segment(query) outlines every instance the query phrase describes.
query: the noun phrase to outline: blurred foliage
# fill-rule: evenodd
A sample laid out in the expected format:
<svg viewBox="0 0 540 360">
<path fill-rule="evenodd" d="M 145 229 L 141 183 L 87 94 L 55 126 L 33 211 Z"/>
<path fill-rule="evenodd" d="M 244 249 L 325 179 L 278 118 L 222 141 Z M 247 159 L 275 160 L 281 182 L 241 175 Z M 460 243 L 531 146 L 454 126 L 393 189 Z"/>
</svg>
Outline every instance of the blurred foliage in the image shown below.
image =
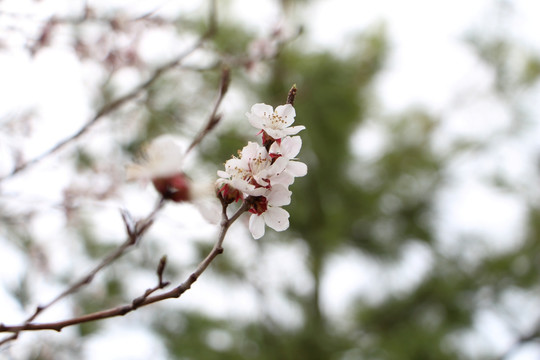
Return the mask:
<svg viewBox="0 0 540 360">
<path fill-rule="evenodd" d="M 308 128 L 302 133 L 303 145 L 301 158 L 308 163 L 309 175 L 296 181 L 293 187 L 293 205 L 288 207 L 292 221 L 290 230 L 278 237 L 300 236 L 307 243 L 310 253 L 310 268 L 316 283 L 314 292 L 308 297 L 290 294 L 289 299 L 300 305 L 305 321 L 301 329 L 289 330 L 263 322 L 243 325 L 212 321 L 201 315 L 185 314 L 177 321 L 186 324 L 180 335 L 177 328 L 169 331 L 161 321 L 157 326 L 160 332 L 171 339 L 171 348 L 178 358 L 230 359 L 343 359 L 354 350 L 384 358 L 450 358 L 443 350 L 434 352 L 431 348 L 446 335 L 446 331 L 469 324 L 468 313 L 444 296 L 460 284 L 450 285 L 432 294 L 432 289 L 441 279 L 433 278 L 411 298 L 394 300 L 373 309 L 361 307 L 358 317 L 358 329 L 350 333 L 335 332 L 320 308 L 319 286 L 325 261 L 336 251 L 348 246 L 386 261 L 396 260 L 407 241 L 432 242 L 434 235 L 426 218 L 431 210 L 433 195 L 440 180 L 440 161 L 429 149 L 431 135 L 437 120 L 419 109 L 382 120 L 391 137 L 390 145 L 376 163 L 362 164 L 353 154 L 352 136 L 374 109 L 373 83 L 383 66 L 388 49 L 385 27 L 377 26 L 355 38 L 350 55 L 341 57 L 329 52 L 305 53 L 293 45 L 286 47 L 270 65 L 271 74 L 267 83 L 255 85 L 259 98 L 275 106 L 283 103 L 291 84 L 297 84 L 298 92 L 295 104 L 298 122 Z M 223 154 L 234 154 L 245 142 L 245 136 L 233 128 L 222 133 L 216 148 L 205 148 L 205 160 L 224 162 Z M 437 331 L 419 321 L 408 323 L 429 302 L 436 311 L 447 311 Z M 217 351 L 203 341 L 208 331 L 226 331 L 233 340 L 226 350 Z M 238 276 L 237 269 L 231 268 L 223 258 L 223 264 L 214 264 L 222 276 Z M 372 347 L 360 348 L 362 333 L 370 333 Z M 364 186 L 360 171 L 375 174 L 370 186 Z M 389 215 L 382 204 L 389 197 L 393 197 L 395 205 Z M 386 334 L 384 343 L 377 339 L 376 333 Z M 244 86 L 254 87 L 245 79 Z M 451 319 L 450 324 L 443 323 L 446 318 Z"/>
<path fill-rule="evenodd" d="M 309 248 L 309 265 L 316 285 L 309 297 L 289 293 L 287 298 L 302 309 L 304 321 L 300 328 L 291 330 L 263 321 L 245 324 L 230 321 L 210 319 L 201 314 L 180 313 L 173 329 L 168 328 L 170 321 L 158 321 L 155 327 L 169 342 L 169 350 L 179 359 L 449 359 L 464 359 L 466 355 L 454 339 L 473 325 L 477 313 L 487 301 L 494 305 L 509 287 L 531 288 L 538 284 L 538 240 L 535 229 L 540 222 L 531 217 L 530 234 L 522 247 L 504 254 L 486 254 L 473 270 L 463 266 L 460 259 L 441 255 L 436 246 L 438 234 L 434 226 L 434 204 L 437 193 L 445 183 L 446 162 L 471 146 L 462 147 L 458 141 L 451 152 L 443 154 L 435 152 L 433 143 L 440 119 L 422 109 L 408 109 L 399 114 L 381 115 L 372 85 L 384 66 L 389 47 L 384 26 L 375 26 L 355 38 L 348 55 L 325 52 L 305 52 L 293 44 L 286 46 L 271 64 L 267 83 L 252 84 L 247 78 L 241 79 L 244 87 L 254 89 L 260 100 L 275 106 L 283 103 L 290 85 L 297 84 L 298 93 L 295 103 L 297 122 L 308 128 L 302 133 L 303 145 L 301 157 L 309 166 L 309 176 L 298 179 L 293 186 L 293 205 L 287 208 L 291 215 L 291 229 L 278 236 L 270 232 L 264 241 L 284 241 L 288 238 L 301 238 Z M 433 268 L 418 285 L 403 293 L 388 296 L 375 304 L 358 298 L 351 312 L 352 328 L 347 331 L 338 330 L 327 315 L 321 311 L 319 290 L 324 266 L 332 255 L 344 249 L 361 253 L 388 265 L 397 263 L 409 243 L 426 244 L 435 259 Z M 517 75 L 508 55 L 519 50 L 510 43 L 492 38 L 490 42 L 470 40 L 480 57 L 496 72 L 496 90 L 508 95 L 514 88 L 532 85 L 539 76 L 538 61 L 534 54 L 528 54 Z M 355 134 L 374 113 L 386 136 L 385 147 L 375 160 L 365 160 L 353 154 Z M 210 162 L 224 162 L 223 154 L 234 154 L 247 140 L 241 129 L 224 129 L 219 142 L 205 148 L 204 159 Z M 223 264 L 213 264 L 223 278 L 239 277 L 238 268 L 221 258 Z M 217 333 L 227 339 L 225 348 L 216 348 L 209 339 L 209 333 Z M 350 281 L 354 283 L 356 274 L 350 274 Z"/>
<path fill-rule="evenodd" d="M 481 60 L 485 62 L 494 71 L 495 77 L 495 89 L 501 92 L 505 92 L 506 96 L 511 99 L 520 93 L 514 92 L 519 89 L 524 89 L 533 85 L 537 82 L 540 76 L 540 57 L 533 50 L 506 37 L 502 36 L 487 36 L 483 34 L 472 33 L 466 39 Z"/>
<path fill-rule="evenodd" d="M 466 359 L 466 355 L 455 338 L 472 327 L 476 316 L 485 304 L 495 308 L 509 289 L 517 289 L 534 294 L 540 281 L 540 209 L 530 206 L 523 244 L 503 253 L 485 253 L 472 265 L 458 255 L 441 254 L 437 246 L 439 234 L 434 224 L 436 196 L 448 179 L 445 172 L 450 161 L 458 155 L 482 144 L 456 143 L 455 147 L 443 155 L 434 150 L 435 133 L 438 129 L 439 116 L 415 107 L 392 115 L 382 112 L 375 96 L 374 85 L 391 50 L 385 26 L 374 26 L 354 38 L 346 55 L 328 51 L 308 52 L 296 43 L 286 45 L 275 58 L 268 62 L 267 81 L 254 83 L 241 67 L 233 69 L 233 82 L 240 90 L 274 106 L 284 103 L 291 84 L 297 84 L 298 93 L 295 103 L 298 124 L 304 125 L 301 160 L 308 164 L 308 176 L 297 179 L 293 186 L 293 204 L 287 208 L 291 215 L 291 229 L 278 235 L 270 230 L 262 241 L 277 242 L 300 239 L 308 249 L 308 266 L 315 285 L 308 295 L 289 289 L 282 295 L 300 310 L 304 322 L 297 328 L 285 328 L 264 317 L 250 322 L 214 318 L 194 311 L 171 311 L 159 304 L 151 326 L 162 338 L 171 359 L 269 360 L 278 359 L 342 360 L 363 359 Z M 321 309 L 321 280 L 329 258 L 341 252 L 353 252 L 390 267 L 399 262 L 409 244 L 422 244 L 434 259 L 431 270 L 412 288 L 386 296 L 374 302 L 360 295 L 348 311 L 348 325 L 341 326 Z M 154 82 L 144 101 L 138 136 L 123 146 L 132 155 L 147 140 L 164 133 L 189 134 L 186 113 L 204 108 L 208 112 L 208 99 L 213 99 L 220 72 L 211 68 L 201 72 L 201 84 L 190 84 L 193 94 L 181 98 L 163 95 L 175 94 L 179 74 Z M 478 56 L 494 74 L 496 91 L 506 100 L 515 98 L 519 92 L 536 84 L 540 75 L 540 57 L 503 38 L 488 38 L 471 35 L 467 40 Z M 230 128 L 219 128 L 219 142 L 204 141 L 199 157 L 209 164 L 221 164 L 253 137 L 232 122 Z M 120 271 L 113 272 L 103 280 L 100 297 L 84 292 L 76 295 L 77 306 L 82 314 L 127 301 Z M 254 35 L 241 26 L 222 22 L 208 47 L 226 59 L 243 56 Z M 374 117 L 385 136 L 385 145 L 375 159 L 365 159 L 355 153 L 357 134 Z M 224 282 L 249 281 L 243 267 L 232 260 L 226 253 L 211 264 L 210 272 Z M 81 221 L 77 226 L 82 245 L 90 258 L 101 259 L 111 248 L 97 241 L 91 224 Z M 78 169 L 91 168 L 96 160 L 81 148 L 75 156 Z M 203 22 L 179 21 L 177 31 L 203 32 Z M 154 256 L 130 259 L 137 267 L 153 271 L 155 265 Z M 89 336 L 101 328 L 98 323 L 79 326 L 80 336 Z M 194 251 L 202 259 L 211 245 L 203 242 Z M 29 249 L 33 241 L 21 230 L 17 237 Z M 27 299 L 27 289 L 23 286 L 16 291 L 23 304 Z M 282 0 L 285 7 L 309 1 Z M 183 271 L 173 264 L 171 272 L 174 277 Z M 10 217 L 0 218 L 4 225 L 11 227 Z M 359 274 L 350 274 L 346 280 L 354 283 Z M 103 96 L 106 101 L 112 94 L 106 87 Z M 150 248 L 149 253 L 159 253 L 159 248 Z"/>
</svg>

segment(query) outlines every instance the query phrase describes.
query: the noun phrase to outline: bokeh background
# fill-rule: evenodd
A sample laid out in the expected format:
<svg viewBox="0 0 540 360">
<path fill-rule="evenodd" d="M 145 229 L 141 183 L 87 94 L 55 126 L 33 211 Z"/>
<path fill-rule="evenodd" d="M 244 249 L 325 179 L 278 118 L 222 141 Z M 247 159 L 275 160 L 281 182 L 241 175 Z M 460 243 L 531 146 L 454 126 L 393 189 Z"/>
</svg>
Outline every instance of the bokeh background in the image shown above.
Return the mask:
<svg viewBox="0 0 540 360">
<path fill-rule="evenodd" d="M 257 135 L 244 115 L 255 102 L 282 105 L 292 84 L 297 84 L 296 123 L 306 126 L 300 159 L 308 164 L 309 175 L 294 182 L 290 230 L 279 234 L 270 230 L 260 241 L 251 240 L 244 217 L 233 226 L 224 243 L 225 251 L 182 298 L 165 301 L 118 318 L 64 329 L 61 333 L 22 333 L 19 339 L 0 348 L 0 359 L 342 359 L 540 359 L 539 156 L 540 6 L 534 1 L 475 0 L 466 2 L 417 0 L 409 1 L 284 0 L 150 1 L 0 1 L 0 10 L 0 323 L 17 324 L 82 276 L 126 238 L 119 208 L 141 218 L 151 211 L 159 195 L 148 185 L 125 182 L 124 166 L 134 160 L 145 143 L 162 134 L 173 134 L 187 146 L 204 124 L 214 105 L 223 66 L 231 68 L 232 84 L 221 108 L 222 121 L 184 161 L 185 170 L 196 182 L 212 182 L 223 163 Z M 140 244 L 97 276 L 90 285 L 41 314 L 37 321 L 56 321 L 129 302 L 155 284 L 155 269 L 162 255 L 169 257 L 165 278 L 177 284 L 185 279 L 214 244 L 218 231 L 189 204 L 168 204 Z M 10 175 L 16 167 L 42 155 L 93 120 L 97 120 L 79 137 L 22 171 Z M 203 38 L 202 45 L 175 66 L 166 66 Z M 135 94 L 102 116 L 95 115 L 126 94 Z"/>
</svg>

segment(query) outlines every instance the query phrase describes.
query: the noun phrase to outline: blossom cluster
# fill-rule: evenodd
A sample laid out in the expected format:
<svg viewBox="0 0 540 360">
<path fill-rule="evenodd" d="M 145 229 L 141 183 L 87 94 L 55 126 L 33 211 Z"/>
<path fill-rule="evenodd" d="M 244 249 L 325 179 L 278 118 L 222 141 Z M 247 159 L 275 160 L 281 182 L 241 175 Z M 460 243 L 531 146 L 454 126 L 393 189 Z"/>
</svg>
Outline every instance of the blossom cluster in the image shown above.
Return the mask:
<svg viewBox="0 0 540 360">
<path fill-rule="evenodd" d="M 218 171 L 219 178 L 216 184 L 223 199 L 229 203 L 242 200 L 248 203 L 251 216 L 249 220 L 249 229 L 254 238 L 258 239 L 265 234 L 265 224 L 277 231 L 283 231 L 289 227 L 289 213 L 281 207 L 290 204 L 292 194 L 289 188 L 296 178 L 307 174 L 307 165 L 295 159 L 303 145 L 300 136 L 294 136 L 306 127 L 302 126 L 289 126 L 293 123 L 296 114 L 294 108 L 291 104 L 281 105 L 274 110 L 272 106 L 264 104 L 255 104 L 246 115 L 251 125 L 260 130 L 262 137 L 262 145 L 255 142 L 250 142 L 240 151 L 238 157 L 233 157 L 225 163 L 225 171 Z"/>
</svg>

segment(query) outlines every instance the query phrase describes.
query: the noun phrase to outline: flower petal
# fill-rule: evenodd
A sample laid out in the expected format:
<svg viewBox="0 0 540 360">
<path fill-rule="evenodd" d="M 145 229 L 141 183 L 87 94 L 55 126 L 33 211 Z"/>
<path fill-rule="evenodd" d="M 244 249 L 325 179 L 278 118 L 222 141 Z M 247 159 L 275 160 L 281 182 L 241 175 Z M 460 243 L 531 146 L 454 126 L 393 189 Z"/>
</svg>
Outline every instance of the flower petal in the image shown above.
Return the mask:
<svg viewBox="0 0 540 360">
<path fill-rule="evenodd" d="M 286 169 L 286 172 L 295 177 L 301 177 L 306 175 L 307 173 L 307 165 L 304 163 L 297 161 L 290 161 Z"/>
<path fill-rule="evenodd" d="M 234 178 L 229 182 L 232 187 L 246 194 L 254 196 L 259 196 L 264 195 L 267 191 L 267 189 L 263 187 L 258 187 L 258 188 L 246 181 L 241 179 Z"/>
<path fill-rule="evenodd" d="M 193 203 L 199 212 L 206 221 L 212 224 L 218 224 L 221 219 L 221 205 L 212 199 L 197 199 L 193 201 Z"/>
<path fill-rule="evenodd" d="M 270 136 L 275 139 L 281 139 L 286 137 L 287 136 L 296 134 L 302 130 L 305 129 L 305 126 L 298 125 L 300 126 L 289 127 L 278 129 L 273 129 L 269 127 L 264 127 L 264 131 Z"/>
<path fill-rule="evenodd" d="M 233 158 L 228 160 L 225 164 L 225 166 L 226 172 L 232 175 L 237 174 L 239 171 L 244 170 L 248 170 L 249 168 L 247 161 L 243 161 L 242 159 Z"/>
<path fill-rule="evenodd" d="M 267 211 L 261 215 L 268 226 L 277 231 L 282 231 L 286 230 L 289 226 L 289 213 L 285 210 L 280 207 L 269 207 Z"/>
<path fill-rule="evenodd" d="M 269 153 L 273 154 L 277 154 L 287 158 L 291 159 L 297 156 L 302 146 L 302 141 L 299 135 L 293 137 L 287 136 L 282 138 L 280 142 L 274 142 L 270 148 Z"/>
<path fill-rule="evenodd" d="M 263 178 L 270 178 L 279 174 L 284 171 L 287 167 L 289 162 L 289 160 L 283 157 L 278 157 L 274 163 L 263 171 L 262 170 L 258 176 L 258 177 Z"/>
<path fill-rule="evenodd" d="M 257 129 L 261 129 L 263 128 L 265 123 L 263 118 L 253 115 L 249 113 L 246 113 L 246 115 L 250 124 Z"/>
<path fill-rule="evenodd" d="M 277 115 L 281 117 L 284 120 L 285 126 L 288 126 L 294 122 L 294 118 L 296 114 L 295 111 L 294 107 L 290 104 L 284 104 L 286 105 L 281 105 L 277 107 L 275 111 Z"/>
<path fill-rule="evenodd" d="M 265 222 L 263 216 L 255 214 L 252 214 L 249 220 L 249 229 L 254 239 L 258 239 L 262 237 L 264 235 L 265 231 Z"/>
<path fill-rule="evenodd" d="M 250 113 L 245 113 L 251 125 L 258 129 L 262 129 L 267 124 L 268 118 L 273 112 L 272 106 L 260 103 L 252 106 Z"/>
<path fill-rule="evenodd" d="M 270 116 L 274 111 L 272 106 L 262 103 L 257 103 L 252 106 L 251 110 L 251 114 L 253 114 L 257 116 L 264 117 Z"/>
<path fill-rule="evenodd" d="M 263 130 L 271 137 L 275 139 L 280 139 L 287 135 L 282 129 L 273 129 L 269 127 L 265 127 Z"/>
<path fill-rule="evenodd" d="M 163 135 L 154 139 L 148 146 L 145 150 L 147 159 L 151 162 L 163 161 L 163 159 L 171 159 L 177 167 L 180 158 L 181 159 L 183 155 L 182 149 L 178 143 L 175 138 L 169 135 Z"/>
<path fill-rule="evenodd" d="M 257 157 L 257 156 L 261 150 L 261 148 L 265 150 L 267 149 L 262 148 L 258 143 L 252 142 L 251 141 L 242 149 L 241 153 L 241 157 L 244 161 L 248 161 L 249 159 Z"/>
<path fill-rule="evenodd" d="M 139 179 L 144 180 L 149 180 L 158 177 L 164 177 L 172 175 L 176 173 L 181 172 L 183 159 L 183 154 L 182 149 L 175 138 L 169 135 L 165 135 L 156 138 L 146 146 L 143 152 L 143 156 L 137 164 L 129 165 L 127 169 L 127 178 L 131 180 Z"/>
<path fill-rule="evenodd" d="M 288 171 L 284 171 L 271 178 L 272 186 L 279 185 L 288 186 L 294 183 L 294 176 L 288 173 Z"/>
<path fill-rule="evenodd" d="M 226 179 L 231 177 L 231 174 L 228 173 L 222 170 L 218 170 L 217 173 L 218 176 L 222 178 L 226 178 Z"/>
<path fill-rule="evenodd" d="M 287 134 L 285 135 L 294 135 L 301 131 L 305 129 L 305 126 L 301 125 L 299 125 L 297 126 L 289 127 L 282 130 Z"/>
<path fill-rule="evenodd" d="M 284 185 L 279 184 L 274 186 L 266 196 L 268 200 L 268 204 L 272 206 L 282 206 L 290 204 L 292 192 L 287 189 Z"/>
</svg>

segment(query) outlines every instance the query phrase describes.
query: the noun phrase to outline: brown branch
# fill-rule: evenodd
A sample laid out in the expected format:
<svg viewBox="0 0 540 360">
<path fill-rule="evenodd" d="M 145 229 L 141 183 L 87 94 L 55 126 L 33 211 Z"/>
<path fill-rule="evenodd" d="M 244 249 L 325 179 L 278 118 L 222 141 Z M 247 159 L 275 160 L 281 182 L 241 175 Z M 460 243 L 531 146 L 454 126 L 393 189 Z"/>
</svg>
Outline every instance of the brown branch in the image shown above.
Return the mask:
<svg viewBox="0 0 540 360">
<path fill-rule="evenodd" d="M 138 243 L 143 234 L 147 231 L 152 224 L 156 215 L 166 203 L 162 197 L 152 212 L 145 218 L 134 223 L 130 216 L 126 211 L 122 211 L 122 215 L 128 235 L 127 239 L 117 248 L 104 259 L 94 268 L 83 277 L 61 293 L 44 305 L 37 306 L 33 314 L 24 321 L 24 324 L 18 327 L 23 327 L 30 324 L 40 314 L 65 297 L 76 292 L 76 291 L 92 282 L 97 273 L 125 254 L 130 247 Z M 0 346 L 10 341 L 17 339 L 18 335 L 18 331 L 14 331 L 13 335 L 0 341 Z M 163 269 L 160 270 L 160 277 L 165 265 L 163 264 Z M 0 323 L 0 330 L 4 328 Z M 161 285 L 161 276 L 160 283 Z"/>
<path fill-rule="evenodd" d="M 215 34 L 217 27 L 215 9 L 215 0 L 212 0 L 210 9 L 208 30 L 195 42 L 195 44 L 175 59 L 155 69 L 148 79 L 141 83 L 128 93 L 112 101 L 102 105 L 90 119 L 75 133 L 59 142 L 53 147 L 41 154 L 19 165 L 6 175 L 0 178 L 0 182 L 4 180 L 12 177 L 38 163 L 59 151 L 88 132 L 89 129 L 102 118 L 138 96 L 144 91 L 148 89 L 161 75 L 173 68 L 180 65 L 184 59 L 202 46 L 206 40 Z"/>
<path fill-rule="evenodd" d="M 222 71 L 221 79 L 217 99 L 215 103 L 211 114 L 206 125 L 193 140 L 190 145 L 186 151 L 188 153 L 201 142 L 208 133 L 214 129 L 221 119 L 222 115 L 217 113 L 217 112 L 222 101 L 226 93 L 227 93 L 230 82 L 230 69 L 225 66 Z"/>
<path fill-rule="evenodd" d="M 103 117 L 108 114 L 119 108 L 126 103 L 136 97 L 150 86 L 166 71 L 178 65 L 183 58 L 198 48 L 203 43 L 200 41 L 180 57 L 156 69 L 150 77 L 144 82 L 140 84 L 130 92 L 110 102 L 103 105 L 90 120 L 85 123 L 76 133 L 62 140 L 50 149 L 34 158 L 23 163 L 18 166 L 5 176 L 0 178 L 0 181 L 14 176 L 24 170 L 40 162 L 46 158 L 54 154 L 72 142 L 76 140 L 86 133 L 97 122 Z"/>
<path fill-rule="evenodd" d="M 158 284 L 152 288 L 146 290 L 145 293 L 132 301 L 132 306 L 135 308 L 140 306 L 144 301 L 146 299 L 152 294 L 157 291 L 164 288 L 171 283 L 167 281 L 163 281 L 163 272 L 166 265 L 167 257 L 163 256 L 160 260 L 158 267 L 156 272 L 158 277 Z"/>
<path fill-rule="evenodd" d="M 246 199 L 243 204 L 231 218 L 227 217 L 227 210 L 228 204 L 218 195 L 222 203 L 222 217 L 220 233 L 216 242 L 211 250 L 204 260 L 201 261 L 193 273 L 182 283 L 173 289 L 158 295 L 149 296 L 160 288 L 161 285 L 165 286 L 161 278 L 165 264 L 162 257 L 163 265 L 158 266 L 159 285 L 155 288 L 149 289 L 141 296 L 135 299 L 129 304 L 123 305 L 113 308 L 57 322 L 43 323 L 27 323 L 12 326 L 0 324 L 0 332 L 9 332 L 17 334 L 24 331 L 30 331 L 49 330 L 60 331 L 66 327 L 93 321 L 122 316 L 139 308 L 148 305 L 171 298 L 179 298 L 185 291 L 189 290 L 194 283 L 208 267 L 213 260 L 219 255 L 223 253 L 223 249 L 222 245 L 229 227 L 251 206 L 250 199 Z M 0 345 L 6 341 L 4 340 Z"/>
</svg>

